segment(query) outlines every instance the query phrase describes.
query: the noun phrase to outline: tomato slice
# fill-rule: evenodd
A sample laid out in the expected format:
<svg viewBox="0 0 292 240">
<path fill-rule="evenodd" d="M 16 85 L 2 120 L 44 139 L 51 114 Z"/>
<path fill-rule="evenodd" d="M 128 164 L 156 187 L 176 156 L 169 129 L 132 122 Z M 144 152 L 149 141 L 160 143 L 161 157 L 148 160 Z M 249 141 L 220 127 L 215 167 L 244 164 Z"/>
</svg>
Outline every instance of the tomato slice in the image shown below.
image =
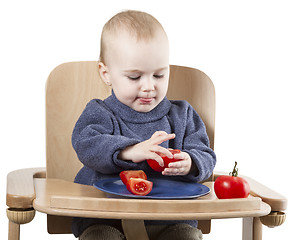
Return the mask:
<svg viewBox="0 0 292 240">
<path fill-rule="evenodd" d="M 143 170 L 125 170 L 127 171 L 122 171 L 119 176 L 120 176 L 121 179 L 124 184 L 126 185 L 130 178 L 141 178 L 147 180 L 147 176 Z"/>
<path fill-rule="evenodd" d="M 158 162 L 152 159 L 148 159 L 147 162 L 148 164 L 154 171 L 161 172 L 166 168 L 167 168 L 169 163 L 173 162 L 180 161 L 180 159 L 169 158 L 165 155 L 161 153 L 158 153 L 162 158 L 164 162 L 164 166 L 162 167 L 160 166 Z M 173 150 L 169 150 L 172 154 L 173 155 L 174 155 L 181 152 L 179 149 L 175 149 Z"/>
<path fill-rule="evenodd" d="M 126 185 L 127 189 L 132 193 L 136 195 L 144 196 L 150 193 L 152 189 L 153 185 L 154 184 L 150 181 L 140 178 L 130 178 Z"/>
</svg>

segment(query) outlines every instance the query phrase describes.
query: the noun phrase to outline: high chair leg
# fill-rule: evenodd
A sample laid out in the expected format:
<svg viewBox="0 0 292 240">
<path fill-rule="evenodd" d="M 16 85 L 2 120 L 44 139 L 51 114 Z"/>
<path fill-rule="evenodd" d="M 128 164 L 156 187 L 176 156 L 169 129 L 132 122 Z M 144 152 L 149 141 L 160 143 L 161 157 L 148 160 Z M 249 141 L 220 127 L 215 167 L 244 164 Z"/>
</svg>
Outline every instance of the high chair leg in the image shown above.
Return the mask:
<svg viewBox="0 0 292 240">
<path fill-rule="evenodd" d="M 8 240 L 19 240 L 20 238 L 20 224 L 15 223 L 11 221 L 9 221 L 9 227 L 8 236 Z"/>
<path fill-rule="evenodd" d="M 123 230 L 127 240 L 137 240 L 135 239 L 144 240 L 149 240 L 147 232 L 144 224 L 144 220 L 136 220 L 126 219 L 122 219 L 122 224 Z"/>
<path fill-rule="evenodd" d="M 243 218 L 243 229 L 242 240 L 262 240 L 262 224 L 259 217 L 249 217 L 247 218 Z"/>
</svg>

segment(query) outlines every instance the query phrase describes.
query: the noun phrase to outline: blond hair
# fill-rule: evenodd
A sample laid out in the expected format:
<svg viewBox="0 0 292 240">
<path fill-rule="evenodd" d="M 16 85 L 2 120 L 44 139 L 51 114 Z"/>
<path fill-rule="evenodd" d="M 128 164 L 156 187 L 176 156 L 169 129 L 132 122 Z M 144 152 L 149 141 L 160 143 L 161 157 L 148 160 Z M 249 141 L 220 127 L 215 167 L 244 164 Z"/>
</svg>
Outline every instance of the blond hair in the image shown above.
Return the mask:
<svg viewBox="0 0 292 240">
<path fill-rule="evenodd" d="M 162 30 L 166 34 L 162 26 L 156 18 L 149 14 L 144 12 L 131 10 L 126 10 L 128 11 L 123 11 L 119 13 L 114 16 L 104 25 L 103 30 L 101 35 L 100 50 L 100 61 L 105 63 L 105 52 L 107 48 L 107 41 L 110 39 L 108 38 L 117 35 L 120 31 L 125 31 L 137 39 L 137 41 L 141 40 L 145 40 L 145 41 L 153 39 L 157 31 L 158 30 Z"/>
</svg>

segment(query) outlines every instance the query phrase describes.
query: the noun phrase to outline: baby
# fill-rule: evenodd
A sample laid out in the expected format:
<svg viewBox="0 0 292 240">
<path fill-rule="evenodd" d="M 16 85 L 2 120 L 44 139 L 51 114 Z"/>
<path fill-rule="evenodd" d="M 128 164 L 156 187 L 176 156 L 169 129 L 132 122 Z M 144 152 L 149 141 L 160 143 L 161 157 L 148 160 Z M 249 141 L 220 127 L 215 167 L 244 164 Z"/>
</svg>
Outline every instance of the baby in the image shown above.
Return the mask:
<svg viewBox="0 0 292 240">
<path fill-rule="evenodd" d="M 77 175 L 75 181 L 82 184 L 91 185 L 97 180 L 110 177 L 117 177 L 122 170 L 144 170 L 147 176 L 159 178 L 198 182 L 207 178 L 212 174 L 216 161 L 215 154 L 209 146 L 209 142 L 204 124 L 194 109 L 185 101 L 171 101 L 166 98 L 169 79 L 169 47 L 167 35 L 159 22 L 153 17 L 147 13 L 135 11 L 124 11 L 111 18 L 104 26 L 101 39 L 100 59 L 98 69 L 102 80 L 108 85 L 112 87 L 112 94 L 105 100 L 94 99 L 89 102 L 77 122 L 72 135 L 72 143 L 79 159 L 84 165 Z M 73 222 L 72 230 L 75 236 L 81 239 L 124 239 L 120 220 L 93 219 L 77 218 Z M 150 239 L 202 239 L 202 234 L 196 227 L 198 221 L 145 221 L 147 231 Z M 163 167 L 163 160 L 158 153 L 162 153 L 171 158 L 183 160 L 171 163 L 161 174 L 152 170 L 145 160 L 154 159 Z M 168 149 L 181 149 L 180 153 L 172 155 Z"/>
</svg>

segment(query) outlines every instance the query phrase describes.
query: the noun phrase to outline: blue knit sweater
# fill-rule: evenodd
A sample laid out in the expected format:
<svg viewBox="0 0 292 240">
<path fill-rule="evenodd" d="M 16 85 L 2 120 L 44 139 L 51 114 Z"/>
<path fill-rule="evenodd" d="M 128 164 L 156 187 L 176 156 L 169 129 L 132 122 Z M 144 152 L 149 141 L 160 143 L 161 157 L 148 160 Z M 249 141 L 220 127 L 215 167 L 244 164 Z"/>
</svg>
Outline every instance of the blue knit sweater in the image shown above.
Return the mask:
<svg viewBox="0 0 292 240">
<path fill-rule="evenodd" d="M 216 158 L 215 154 L 209 146 L 209 141 L 203 121 L 187 101 L 170 101 L 166 98 L 155 108 L 149 112 L 138 112 L 120 102 L 112 91 L 112 95 L 103 101 L 98 99 L 91 100 L 87 105 L 76 124 L 72 136 L 72 143 L 79 159 L 84 165 L 75 178 L 75 182 L 87 185 L 92 185 L 96 180 L 111 177 L 117 177 L 120 172 L 124 170 L 138 170 L 142 169 L 149 177 L 165 178 L 186 181 L 199 182 L 209 177 L 212 173 L 216 162 Z M 168 148 L 179 149 L 188 153 L 191 157 L 196 170 L 185 176 L 173 176 L 169 177 L 163 176 L 158 172 L 153 171 L 148 165 L 146 161 L 139 163 L 120 160 L 118 156 L 121 150 L 129 146 L 149 139 L 155 131 L 164 131 L 168 133 L 175 133 L 176 137 L 173 139 L 162 143 L 161 146 Z M 88 226 L 98 222 L 101 223 L 114 225 L 117 221 L 113 220 L 93 219 L 85 219 L 77 218 L 73 220 L 72 231 L 77 238 Z M 196 221 L 186 221 L 192 225 L 196 225 Z M 153 224 L 153 221 L 147 223 Z M 159 222 L 155 221 L 155 225 Z"/>
</svg>

